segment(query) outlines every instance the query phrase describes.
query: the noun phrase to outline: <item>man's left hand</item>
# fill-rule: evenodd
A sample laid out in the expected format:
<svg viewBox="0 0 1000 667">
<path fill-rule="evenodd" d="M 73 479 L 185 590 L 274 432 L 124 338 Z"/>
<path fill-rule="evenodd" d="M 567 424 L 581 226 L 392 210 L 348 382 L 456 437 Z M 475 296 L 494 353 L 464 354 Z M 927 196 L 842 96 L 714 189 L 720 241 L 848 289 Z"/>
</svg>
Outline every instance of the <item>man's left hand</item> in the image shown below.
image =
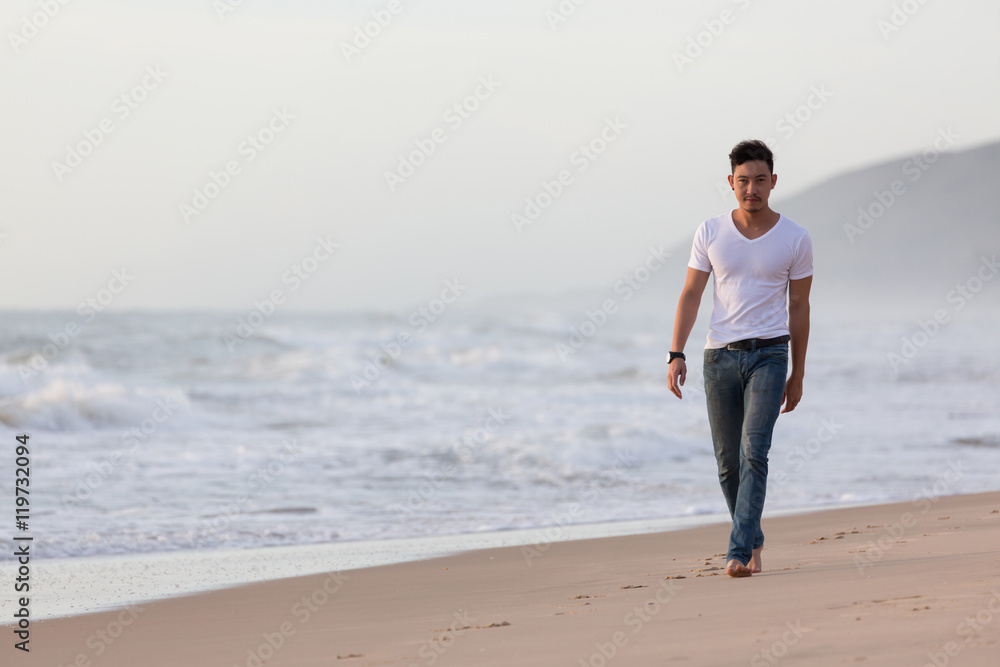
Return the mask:
<svg viewBox="0 0 1000 667">
<path fill-rule="evenodd" d="M 792 376 L 786 382 L 782 400 L 784 406 L 780 413 L 792 412 L 801 399 L 803 391 L 803 379 Z"/>
</svg>

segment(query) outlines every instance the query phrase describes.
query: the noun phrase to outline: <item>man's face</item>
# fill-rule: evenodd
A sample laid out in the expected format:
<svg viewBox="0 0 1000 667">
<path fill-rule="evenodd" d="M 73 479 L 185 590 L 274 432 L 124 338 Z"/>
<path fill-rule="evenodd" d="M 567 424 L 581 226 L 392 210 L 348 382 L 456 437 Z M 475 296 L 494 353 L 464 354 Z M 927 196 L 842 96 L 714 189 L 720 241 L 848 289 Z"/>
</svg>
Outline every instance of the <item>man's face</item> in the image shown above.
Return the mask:
<svg viewBox="0 0 1000 667">
<path fill-rule="evenodd" d="M 771 174 L 766 162 L 762 160 L 756 160 L 743 163 L 737 166 L 734 172 L 729 178 L 730 183 L 733 188 L 741 209 L 749 213 L 755 213 L 767 208 L 769 196 L 776 182 L 776 175 Z"/>
</svg>

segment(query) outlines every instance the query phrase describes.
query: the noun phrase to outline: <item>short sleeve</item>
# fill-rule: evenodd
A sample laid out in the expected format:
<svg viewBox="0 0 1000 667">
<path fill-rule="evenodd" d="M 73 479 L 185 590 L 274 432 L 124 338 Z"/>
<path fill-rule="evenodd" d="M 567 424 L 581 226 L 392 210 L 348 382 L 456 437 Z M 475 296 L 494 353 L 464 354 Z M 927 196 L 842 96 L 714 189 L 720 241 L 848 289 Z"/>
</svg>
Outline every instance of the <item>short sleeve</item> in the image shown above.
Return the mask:
<svg viewBox="0 0 1000 667">
<path fill-rule="evenodd" d="M 813 275 L 813 252 L 811 238 L 807 231 L 803 235 L 798 245 L 789 273 L 789 279 L 796 280 L 804 278 Z"/>
<path fill-rule="evenodd" d="M 703 222 L 696 231 L 693 240 L 691 253 L 688 266 L 701 271 L 708 272 L 712 272 L 712 266 L 708 256 L 707 239 L 707 231 L 706 224 Z"/>
</svg>

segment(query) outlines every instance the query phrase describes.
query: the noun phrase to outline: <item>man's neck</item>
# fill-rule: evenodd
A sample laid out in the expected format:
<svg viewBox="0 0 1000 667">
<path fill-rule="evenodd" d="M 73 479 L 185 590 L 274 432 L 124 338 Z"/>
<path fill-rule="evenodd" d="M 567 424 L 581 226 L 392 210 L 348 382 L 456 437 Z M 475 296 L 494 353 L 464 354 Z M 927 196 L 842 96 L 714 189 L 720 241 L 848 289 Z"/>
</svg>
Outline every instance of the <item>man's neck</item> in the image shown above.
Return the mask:
<svg viewBox="0 0 1000 667">
<path fill-rule="evenodd" d="M 767 207 L 760 211 L 752 213 L 746 211 L 741 208 L 735 209 L 732 214 L 732 220 L 745 229 L 754 230 L 765 229 L 777 223 L 780 218 L 780 214 Z"/>
</svg>

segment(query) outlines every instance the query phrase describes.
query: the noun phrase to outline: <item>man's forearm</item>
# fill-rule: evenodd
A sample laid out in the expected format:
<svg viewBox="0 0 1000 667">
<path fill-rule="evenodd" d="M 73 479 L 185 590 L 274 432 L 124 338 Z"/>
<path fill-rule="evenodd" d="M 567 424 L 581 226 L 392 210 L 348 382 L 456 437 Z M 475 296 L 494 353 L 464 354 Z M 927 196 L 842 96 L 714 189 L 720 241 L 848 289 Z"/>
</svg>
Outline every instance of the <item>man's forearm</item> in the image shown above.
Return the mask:
<svg viewBox="0 0 1000 667">
<path fill-rule="evenodd" d="M 805 360 L 809 334 L 809 306 L 806 304 L 789 309 L 789 326 L 791 349 L 791 375 L 800 379 L 804 377 Z"/>
<path fill-rule="evenodd" d="M 682 294 L 679 300 L 675 316 L 675 323 L 670 351 L 683 351 L 685 345 L 697 318 L 697 315 L 700 304 L 700 298 L 690 294 Z"/>
</svg>

